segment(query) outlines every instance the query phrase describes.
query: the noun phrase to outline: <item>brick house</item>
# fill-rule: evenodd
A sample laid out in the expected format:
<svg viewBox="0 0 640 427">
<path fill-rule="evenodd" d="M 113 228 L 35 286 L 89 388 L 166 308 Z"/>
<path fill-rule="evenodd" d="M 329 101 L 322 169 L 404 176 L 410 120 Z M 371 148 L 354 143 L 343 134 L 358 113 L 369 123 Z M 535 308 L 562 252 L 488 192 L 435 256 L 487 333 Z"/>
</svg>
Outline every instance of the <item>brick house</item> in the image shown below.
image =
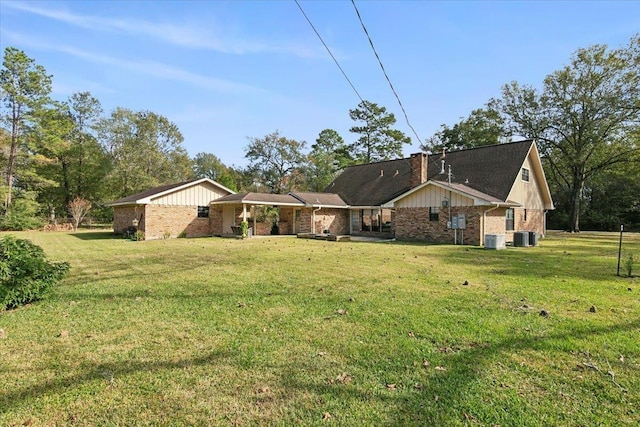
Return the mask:
<svg viewBox="0 0 640 427">
<path fill-rule="evenodd" d="M 546 231 L 546 212 L 554 208 L 535 140 L 527 140 L 436 154 L 416 153 L 407 158 L 357 165 L 346 168 L 323 192 L 291 192 L 287 194 L 243 193 L 237 194 L 213 181 L 204 179 L 152 189 L 114 202 L 114 228 L 118 233 L 130 226 L 134 218 L 149 239 L 184 233 L 189 236 L 206 235 L 230 235 L 243 220 L 248 221 L 253 235 L 286 234 L 322 234 L 368 236 L 432 242 L 485 245 L 485 235 L 500 235 L 507 242 L 513 242 L 517 231 L 532 231 L 543 237 Z M 263 213 L 276 211 L 277 215 L 268 217 Z"/>
<path fill-rule="evenodd" d="M 235 192 L 208 178 L 201 178 L 185 182 L 160 186 L 122 198 L 106 205 L 114 207 L 114 216 L 113 227 L 115 233 L 122 234 L 130 227 L 134 226 L 145 234 L 145 239 L 156 239 L 184 235 L 190 237 L 210 235 L 211 229 L 215 227 L 215 218 L 210 218 L 209 211 L 211 201 Z"/>
<path fill-rule="evenodd" d="M 544 236 L 546 212 L 554 208 L 536 145 L 533 140 L 520 141 L 436 154 L 416 153 L 407 158 L 353 166 L 344 170 L 325 190 L 339 195 L 349 205 L 350 235 L 394 237 L 399 240 L 407 240 L 484 245 L 485 235 L 492 234 L 504 235 L 506 242 L 513 242 L 515 231 L 532 231 Z"/>
</svg>

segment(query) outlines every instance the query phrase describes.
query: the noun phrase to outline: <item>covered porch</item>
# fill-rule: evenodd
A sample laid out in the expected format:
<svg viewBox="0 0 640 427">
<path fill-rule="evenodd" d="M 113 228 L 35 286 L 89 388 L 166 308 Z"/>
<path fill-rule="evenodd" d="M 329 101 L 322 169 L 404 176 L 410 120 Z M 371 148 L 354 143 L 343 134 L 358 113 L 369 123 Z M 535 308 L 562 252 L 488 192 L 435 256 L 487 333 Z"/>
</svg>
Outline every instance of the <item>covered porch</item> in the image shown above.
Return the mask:
<svg viewBox="0 0 640 427">
<path fill-rule="evenodd" d="M 337 195 L 326 193 L 306 193 L 272 194 L 251 192 L 229 195 L 212 201 L 210 205 L 212 234 L 227 236 L 236 235 L 238 227 L 242 221 L 247 221 L 253 236 L 270 235 L 332 234 L 349 234 L 348 223 L 349 214 L 348 207 Z"/>
</svg>

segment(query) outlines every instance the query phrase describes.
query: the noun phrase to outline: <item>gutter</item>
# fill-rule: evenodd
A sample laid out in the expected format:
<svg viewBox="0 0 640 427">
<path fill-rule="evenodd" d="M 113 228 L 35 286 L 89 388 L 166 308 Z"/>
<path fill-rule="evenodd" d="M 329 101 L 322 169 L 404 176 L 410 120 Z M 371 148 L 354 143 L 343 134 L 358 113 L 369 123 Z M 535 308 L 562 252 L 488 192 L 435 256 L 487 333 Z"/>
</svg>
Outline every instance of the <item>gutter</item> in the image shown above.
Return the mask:
<svg viewBox="0 0 640 427">
<path fill-rule="evenodd" d="M 498 209 L 500 206 L 501 208 L 500 203 L 495 203 L 495 205 L 491 208 L 483 212 L 483 219 L 481 236 L 481 246 L 484 246 L 485 242 L 485 234 L 486 228 L 486 214 L 491 211 Z"/>
<path fill-rule="evenodd" d="M 323 208 L 321 206 L 312 211 L 312 233 L 315 234 L 316 234 L 315 225 L 315 213 Z"/>
</svg>

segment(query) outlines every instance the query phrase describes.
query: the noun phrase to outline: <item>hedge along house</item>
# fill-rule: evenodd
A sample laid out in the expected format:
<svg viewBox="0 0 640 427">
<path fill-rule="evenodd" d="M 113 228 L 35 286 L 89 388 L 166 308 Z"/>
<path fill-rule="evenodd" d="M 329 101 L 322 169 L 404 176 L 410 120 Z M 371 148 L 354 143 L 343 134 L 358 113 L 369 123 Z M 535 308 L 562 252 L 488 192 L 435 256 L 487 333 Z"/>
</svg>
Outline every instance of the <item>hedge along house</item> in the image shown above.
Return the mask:
<svg viewBox="0 0 640 427">
<path fill-rule="evenodd" d="M 533 231 L 544 236 L 546 211 L 554 208 L 536 145 L 533 139 L 517 142 L 487 146 L 438 154 L 416 153 L 407 158 L 353 166 L 346 169 L 325 190 L 339 195 L 349 206 L 350 234 L 355 235 L 394 237 L 399 240 L 418 240 L 434 242 L 483 245 L 485 234 L 503 234 L 507 242 L 513 242 L 515 231 Z"/>
<path fill-rule="evenodd" d="M 221 219 L 214 216 L 210 218 L 209 210 L 211 201 L 235 192 L 208 178 L 201 178 L 185 182 L 160 186 L 123 198 L 107 204 L 114 208 L 114 218 L 113 225 L 115 234 L 123 234 L 130 227 L 134 226 L 145 233 L 145 239 L 156 239 L 183 235 L 190 237 L 210 235 L 211 229 L 216 227 L 215 221 Z"/>
<path fill-rule="evenodd" d="M 265 235 L 276 234 L 285 235 L 308 234 L 348 234 L 349 230 L 346 213 L 348 208 L 347 204 L 336 194 L 310 192 L 291 192 L 287 194 L 273 194 L 249 192 L 230 195 L 211 201 L 211 216 L 221 220 L 212 222 L 212 234 L 221 235 L 229 235 L 234 234 L 233 227 L 237 226 L 243 221 L 247 221 L 252 229 L 252 235 Z M 275 224 L 257 213 L 262 206 L 277 210 L 277 218 Z"/>
</svg>

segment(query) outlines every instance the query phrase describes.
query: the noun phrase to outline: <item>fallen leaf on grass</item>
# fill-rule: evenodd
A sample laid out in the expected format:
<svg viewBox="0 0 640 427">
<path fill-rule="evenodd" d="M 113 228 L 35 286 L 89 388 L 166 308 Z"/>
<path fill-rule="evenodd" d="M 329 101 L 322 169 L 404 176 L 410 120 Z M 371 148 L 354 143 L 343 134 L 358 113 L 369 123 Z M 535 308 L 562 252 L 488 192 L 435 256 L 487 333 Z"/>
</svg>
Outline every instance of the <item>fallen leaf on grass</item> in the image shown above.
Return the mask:
<svg viewBox="0 0 640 427">
<path fill-rule="evenodd" d="M 387 389 L 392 390 L 396 390 L 396 384 L 387 384 L 386 387 Z"/>
<path fill-rule="evenodd" d="M 353 377 L 352 377 L 348 374 L 344 372 L 340 374 L 334 379 L 329 381 L 329 384 L 338 383 L 347 385 L 353 381 Z"/>
<path fill-rule="evenodd" d="M 4 330 L 2 329 L 0 329 L 0 339 L 4 339 L 8 337 L 7 336 Z"/>
<path fill-rule="evenodd" d="M 66 330 L 64 330 L 60 332 L 58 336 L 60 338 L 68 338 L 69 334 L 70 333 Z"/>
<path fill-rule="evenodd" d="M 428 367 L 430 366 L 430 362 L 429 361 L 425 359 L 422 364 L 423 367 Z"/>
<path fill-rule="evenodd" d="M 339 315 L 343 315 L 347 314 L 347 310 L 343 309 L 339 309 L 338 311 L 337 309 L 337 314 Z"/>
<path fill-rule="evenodd" d="M 324 414 L 323 412 L 322 419 L 324 420 L 329 419 L 331 418 L 331 414 L 327 412 L 325 412 Z"/>
<path fill-rule="evenodd" d="M 447 369 L 447 368 L 439 366 L 437 366 L 436 365 L 435 370 L 440 371 L 446 371 Z"/>
</svg>

